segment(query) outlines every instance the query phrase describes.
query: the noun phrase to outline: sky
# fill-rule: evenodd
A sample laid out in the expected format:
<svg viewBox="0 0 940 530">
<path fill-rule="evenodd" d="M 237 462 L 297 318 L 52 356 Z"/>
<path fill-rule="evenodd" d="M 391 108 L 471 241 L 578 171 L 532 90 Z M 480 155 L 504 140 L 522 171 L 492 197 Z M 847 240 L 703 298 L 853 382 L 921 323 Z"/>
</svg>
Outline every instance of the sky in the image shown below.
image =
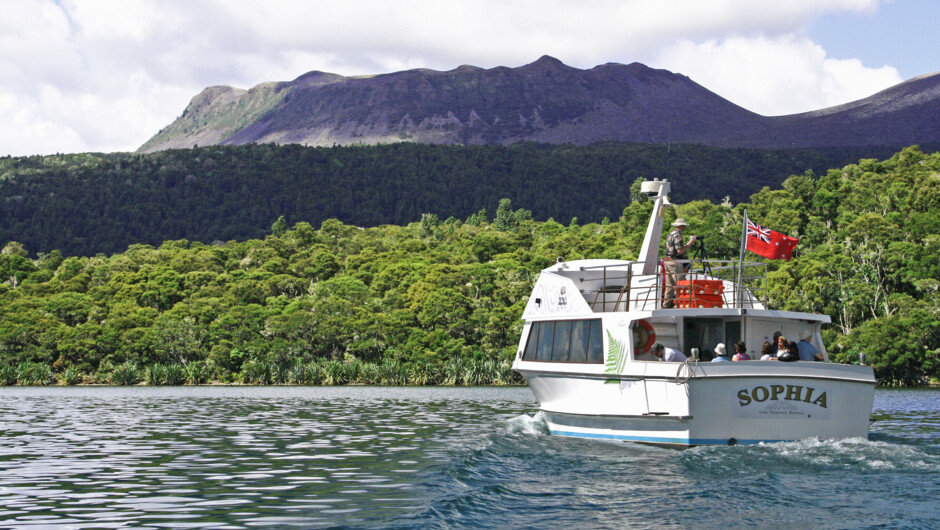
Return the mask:
<svg viewBox="0 0 940 530">
<path fill-rule="evenodd" d="M 548 54 L 571 66 L 588 69 L 600 64 L 638 62 L 684 75 L 735 104 L 763 115 L 781 115 L 815 110 L 864 98 L 905 80 L 938 71 L 940 2 L 931 0 L 265 0 L 0 0 L 0 156 L 66 153 L 132 151 L 182 114 L 190 99 L 208 86 L 227 85 L 246 89 L 266 81 L 288 81 L 314 69 L 348 76 L 386 73 L 414 68 L 449 70 L 465 64 L 488 68 L 499 66 L 519 67 Z"/>
</svg>

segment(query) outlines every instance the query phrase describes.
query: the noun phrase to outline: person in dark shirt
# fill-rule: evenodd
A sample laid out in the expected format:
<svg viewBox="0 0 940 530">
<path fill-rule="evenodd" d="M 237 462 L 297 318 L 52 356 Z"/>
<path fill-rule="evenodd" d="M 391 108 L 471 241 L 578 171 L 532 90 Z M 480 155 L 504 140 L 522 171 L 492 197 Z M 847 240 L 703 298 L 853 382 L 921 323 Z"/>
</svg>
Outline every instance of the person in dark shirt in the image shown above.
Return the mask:
<svg viewBox="0 0 940 530">
<path fill-rule="evenodd" d="M 778 353 L 777 358 L 779 361 L 788 362 L 792 362 L 800 360 L 799 354 L 796 342 L 790 341 L 787 345 L 787 350 L 783 351 L 782 353 Z"/>
</svg>

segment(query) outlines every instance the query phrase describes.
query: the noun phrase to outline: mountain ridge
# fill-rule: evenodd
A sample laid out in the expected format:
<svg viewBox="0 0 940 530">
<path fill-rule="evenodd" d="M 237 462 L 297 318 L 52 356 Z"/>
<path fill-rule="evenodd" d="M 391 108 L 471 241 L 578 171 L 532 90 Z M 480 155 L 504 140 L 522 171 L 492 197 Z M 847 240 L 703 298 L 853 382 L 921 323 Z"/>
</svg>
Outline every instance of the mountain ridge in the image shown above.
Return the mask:
<svg viewBox="0 0 940 530">
<path fill-rule="evenodd" d="M 209 87 L 195 96 L 180 117 L 139 148 L 139 153 L 201 145 L 263 143 L 294 143 L 315 146 L 409 142 L 440 144 L 507 144 L 526 142 L 585 145 L 598 142 L 685 143 L 725 147 L 770 148 L 860 146 L 899 146 L 940 142 L 940 74 L 922 75 L 860 100 L 810 112 L 780 116 L 761 116 L 721 97 L 683 75 L 637 63 L 605 63 L 583 71 L 546 55 L 531 63 L 515 68 L 503 66 L 487 69 L 465 64 L 448 71 L 417 69 L 368 76 L 348 77 L 316 70 L 287 82 L 265 82 L 247 90 L 228 87 Z"/>
</svg>

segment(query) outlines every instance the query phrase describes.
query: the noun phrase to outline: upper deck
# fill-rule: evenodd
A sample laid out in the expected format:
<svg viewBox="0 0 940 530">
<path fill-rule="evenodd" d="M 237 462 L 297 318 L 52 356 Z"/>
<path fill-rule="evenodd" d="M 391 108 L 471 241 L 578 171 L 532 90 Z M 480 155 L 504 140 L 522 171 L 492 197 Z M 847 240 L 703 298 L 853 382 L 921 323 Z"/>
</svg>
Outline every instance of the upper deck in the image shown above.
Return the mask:
<svg viewBox="0 0 940 530">
<path fill-rule="evenodd" d="M 561 261 L 541 272 L 522 318 L 543 316 L 582 315 L 601 313 L 642 311 L 653 311 L 663 309 L 664 275 L 659 262 L 630 261 L 599 259 Z M 755 262 L 740 262 L 728 260 L 677 260 L 688 267 L 685 286 L 680 285 L 677 304 L 683 309 L 702 311 L 706 309 L 765 309 L 766 295 L 766 264 Z"/>
</svg>

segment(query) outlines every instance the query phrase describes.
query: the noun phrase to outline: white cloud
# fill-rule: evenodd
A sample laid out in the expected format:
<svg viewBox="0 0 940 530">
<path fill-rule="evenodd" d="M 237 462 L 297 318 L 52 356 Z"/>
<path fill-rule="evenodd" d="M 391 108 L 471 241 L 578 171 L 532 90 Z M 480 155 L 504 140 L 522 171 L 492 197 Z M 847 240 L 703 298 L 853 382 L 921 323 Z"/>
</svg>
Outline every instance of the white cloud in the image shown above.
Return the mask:
<svg viewBox="0 0 940 530">
<path fill-rule="evenodd" d="M 69 23 L 63 12 L 49 3 L 43 3 L 32 10 L 32 3 L 15 2 L 8 5 L 4 4 L 3 15 L 0 20 L 0 91 L 28 92 L 41 82 L 52 83 L 64 85 L 76 75 L 75 66 L 81 61 L 70 35 Z"/>
<path fill-rule="evenodd" d="M 42 109 L 36 101 L 10 94 L 1 94 L 0 99 L 0 112 L 4 125 L 0 131 L 0 143 L 9 154 L 24 155 L 76 152 L 86 151 L 86 146 L 77 132 L 61 121 L 47 119 L 42 113 Z"/>
<path fill-rule="evenodd" d="M 335 54 L 335 73 L 350 75 L 387 72 L 404 65 L 419 63 L 423 67 L 446 69 L 465 63 L 488 67 L 501 65 L 518 66 L 547 53 L 575 66 L 588 67 L 610 61 L 627 61 L 650 56 L 652 52 L 683 37 L 696 41 L 723 37 L 729 33 L 780 34 L 809 25 L 814 17 L 834 11 L 871 11 L 879 0 L 791 0 L 786 2 L 750 0 L 583 0 L 576 2 L 561 0 L 413 0 L 408 2 L 381 0 L 347 0 L 340 2 L 298 2 L 291 0 L 271 0 L 264 2 L 233 2 L 229 0 L 212 0 L 209 12 L 222 13 L 222 23 L 202 22 L 198 31 L 210 41 L 231 44 L 226 35 L 240 35 L 240 42 L 255 42 L 259 49 L 239 48 L 238 55 L 262 54 L 277 63 L 280 50 Z"/>
<path fill-rule="evenodd" d="M 180 114 L 191 97 L 207 86 L 225 84 L 247 89 L 263 81 L 286 81 L 314 69 L 348 75 L 381 73 L 419 67 L 447 70 L 466 63 L 484 67 L 523 65 L 546 53 L 581 69 L 609 62 L 640 62 L 682 73 L 740 105 L 768 115 L 809 110 L 866 96 L 898 78 L 893 68 L 869 69 L 856 59 L 836 61 L 802 35 L 817 16 L 843 12 L 875 12 L 879 0 L 579 0 L 263 0 L 6 0 L 0 23 L 0 123 L 18 126 L 0 128 L 0 155 L 85 151 L 133 150 Z"/>
<path fill-rule="evenodd" d="M 816 110 L 864 98 L 903 81 L 896 69 L 891 67 L 867 68 L 858 59 L 840 60 L 827 58 L 824 49 L 805 38 L 789 35 L 772 39 L 761 37 L 752 38 L 734 37 L 720 41 L 711 40 L 701 43 L 682 41 L 662 51 L 654 62 L 657 66 L 687 75 L 695 81 L 727 99 L 749 110 L 766 115 L 780 115 Z"/>
</svg>

